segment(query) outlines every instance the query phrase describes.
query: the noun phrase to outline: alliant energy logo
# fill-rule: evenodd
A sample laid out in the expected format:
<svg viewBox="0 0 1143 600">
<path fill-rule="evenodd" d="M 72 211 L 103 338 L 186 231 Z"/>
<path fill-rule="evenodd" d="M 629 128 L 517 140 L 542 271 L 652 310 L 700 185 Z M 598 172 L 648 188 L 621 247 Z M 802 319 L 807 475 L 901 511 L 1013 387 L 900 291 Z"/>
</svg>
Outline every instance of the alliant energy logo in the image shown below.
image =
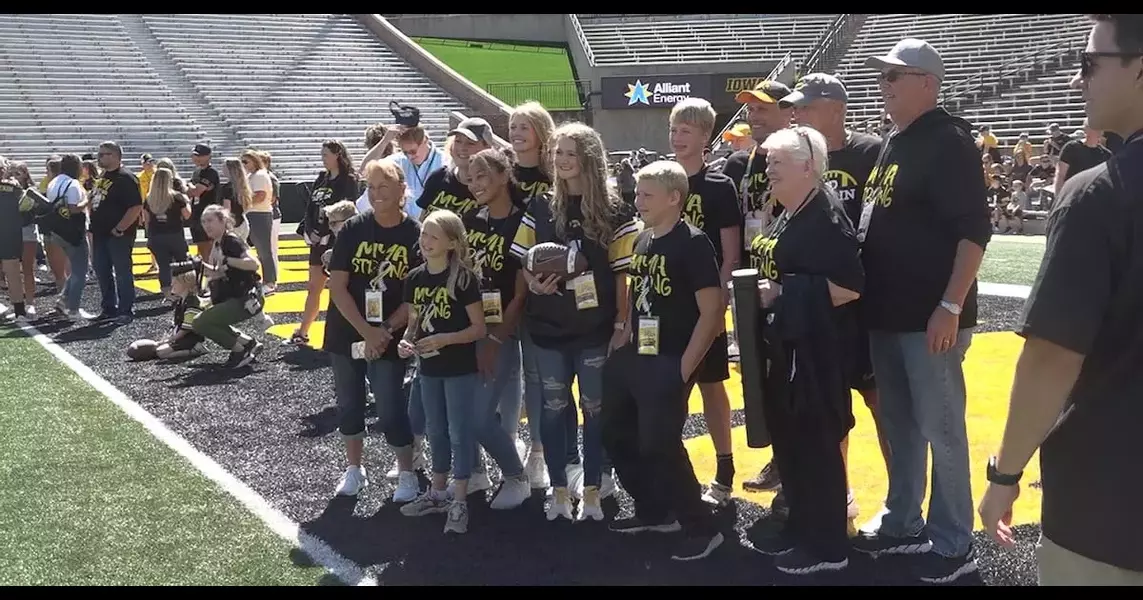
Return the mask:
<svg viewBox="0 0 1143 600">
<path fill-rule="evenodd" d="M 658 82 L 645 85 L 640 79 L 633 84 L 627 84 L 628 90 L 624 95 L 628 100 L 628 106 L 639 104 L 650 106 L 672 106 L 690 97 L 691 93 L 691 83 Z"/>
</svg>

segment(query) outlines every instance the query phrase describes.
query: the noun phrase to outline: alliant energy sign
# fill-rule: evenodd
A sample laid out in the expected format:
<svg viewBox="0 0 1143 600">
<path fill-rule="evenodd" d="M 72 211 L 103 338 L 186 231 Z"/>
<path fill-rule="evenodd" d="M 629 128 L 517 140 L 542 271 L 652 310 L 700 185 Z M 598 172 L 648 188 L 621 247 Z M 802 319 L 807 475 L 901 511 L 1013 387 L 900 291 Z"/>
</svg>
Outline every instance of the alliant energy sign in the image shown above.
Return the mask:
<svg viewBox="0 0 1143 600">
<path fill-rule="evenodd" d="M 606 77 L 601 79 L 601 105 L 603 109 L 669 109 L 679 102 L 693 96 L 710 98 L 711 75 L 650 75 L 648 76 L 616 77 Z"/>
</svg>

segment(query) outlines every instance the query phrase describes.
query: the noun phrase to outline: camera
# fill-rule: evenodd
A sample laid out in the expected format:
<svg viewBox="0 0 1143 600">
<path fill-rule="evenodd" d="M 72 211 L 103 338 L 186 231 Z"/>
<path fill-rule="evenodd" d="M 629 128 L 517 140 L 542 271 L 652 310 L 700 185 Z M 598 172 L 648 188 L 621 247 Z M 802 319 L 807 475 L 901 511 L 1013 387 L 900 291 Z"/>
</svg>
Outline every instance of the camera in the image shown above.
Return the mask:
<svg viewBox="0 0 1143 600">
<path fill-rule="evenodd" d="M 396 124 L 408 128 L 419 126 L 420 110 L 416 107 L 409 105 L 402 105 L 394 99 L 388 106 L 394 118 Z"/>
</svg>

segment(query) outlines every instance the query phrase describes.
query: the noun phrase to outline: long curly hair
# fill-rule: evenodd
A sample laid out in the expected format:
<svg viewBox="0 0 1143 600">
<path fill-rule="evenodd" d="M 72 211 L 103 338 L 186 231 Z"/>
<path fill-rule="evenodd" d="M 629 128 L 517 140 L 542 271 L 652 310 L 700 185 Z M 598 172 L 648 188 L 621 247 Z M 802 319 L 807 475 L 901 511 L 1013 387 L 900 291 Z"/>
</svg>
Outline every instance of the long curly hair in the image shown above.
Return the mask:
<svg viewBox="0 0 1143 600">
<path fill-rule="evenodd" d="M 613 224 L 615 215 L 620 211 L 621 198 L 608 184 L 606 149 L 598 132 L 583 123 L 567 123 L 557 128 L 552 134 L 551 145 L 553 154 L 558 151 L 559 142 L 565 138 L 574 141 L 576 157 L 579 162 L 583 193 L 580 208 L 584 216 L 583 229 L 585 236 L 605 247 L 609 245 L 614 232 Z M 559 237 L 566 239 L 567 217 L 570 192 L 566 181 L 556 176 L 553 182 L 551 206 L 556 231 Z"/>
</svg>

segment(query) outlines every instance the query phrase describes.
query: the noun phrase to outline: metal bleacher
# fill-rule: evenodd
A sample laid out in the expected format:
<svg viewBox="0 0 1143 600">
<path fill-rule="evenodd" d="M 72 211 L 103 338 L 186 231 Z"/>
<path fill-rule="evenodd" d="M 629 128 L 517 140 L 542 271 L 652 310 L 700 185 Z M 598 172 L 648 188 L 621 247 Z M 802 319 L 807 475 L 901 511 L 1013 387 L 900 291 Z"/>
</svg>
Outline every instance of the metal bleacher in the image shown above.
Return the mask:
<svg viewBox="0 0 1143 600">
<path fill-rule="evenodd" d="M 699 63 L 719 62 L 728 60 L 751 61 L 778 61 L 788 52 L 799 58 L 807 56 L 837 15 L 750 14 L 702 15 L 622 15 L 576 14 L 596 66 Z"/>
<path fill-rule="evenodd" d="M 1084 115 L 1082 102 L 1077 92 L 1068 89 L 1068 81 L 1079 67 L 1074 57 L 1083 46 L 1090 26 L 1082 14 L 869 14 L 835 71 L 846 84 L 849 94 L 849 118 L 851 125 L 858 126 L 880 118 L 883 108 L 875 72 L 865 68 L 863 63 L 868 56 L 885 55 L 899 39 L 910 37 L 925 39 L 941 53 L 946 69 L 944 88 L 945 99 L 961 98 L 956 113 L 978 126 L 988 124 L 1004 146 L 1014 144 L 1020 132 L 1029 132 L 1032 142 L 1040 144 L 1046 136 L 1045 128 L 1051 122 L 1058 122 L 1067 132 L 1082 126 Z M 966 101 L 962 93 L 970 90 L 974 94 Z"/>
<path fill-rule="evenodd" d="M 0 90 L 0 155 L 27 162 L 35 177 L 42 175 L 46 158 L 53 153 L 93 153 L 100 142 L 113 139 L 123 147 L 125 164 L 136 170 L 141 153 L 171 158 L 182 173 L 191 172 L 190 153 L 193 144 L 206 141 L 215 148 L 216 164 L 248 145 L 272 153 L 275 169 L 284 181 L 312 181 L 321 167 L 321 141 L 332 138 L 343 141 L 357 160 L 364 156 L 364 129 L 376 122 L 392 123 L 389 100 L 419 106 L 428 135 L 441 142 L 448 129 L 448 112 L 468 109 L 395 54 L 350 15 L 338 14 L 37 15 L 17 14 L 0 19 L 0 68 L 5 73 Z"/>
<path fill-rule="evenodd" d="M 274 168 L 284 180 L 312 180 L 321 168 L 321 141 L 331 138 L 341 140 L 357 160 L 364 154 L 364 131 L 369 124 L 394 120 L 388 108 L 391 99 L 420 107 L 421 121 L 432 138 L 443 141 L 450 111 L 466 110 L 462 104 L 387 48 L 350 15 L 334 14 L 269 15 L 265 14 L 142 15 L 143 21 L 179 69 L 250 145 L 272 153 Z"/>
<path fill-rule="evenodd" d="M 189 165 L 189 148 L 204 135 L 202 127 L 182 109 L 171 91 L 150 67 L 142 51 L 131 41 L 116 15 L 94 14 L 72 15 L 9 14 L 0 20 L 0 70 L 4 73 L 0 90 L 0 155 L 26 162 L 35 177 L 43 176 L 45 160 L 53 153 L 94 153 L 99 143 L 112 139 L 123 147 L 125 163 L 137 169 L 140 154 L 188 158 L 181 164 Z"/>
</svg>

